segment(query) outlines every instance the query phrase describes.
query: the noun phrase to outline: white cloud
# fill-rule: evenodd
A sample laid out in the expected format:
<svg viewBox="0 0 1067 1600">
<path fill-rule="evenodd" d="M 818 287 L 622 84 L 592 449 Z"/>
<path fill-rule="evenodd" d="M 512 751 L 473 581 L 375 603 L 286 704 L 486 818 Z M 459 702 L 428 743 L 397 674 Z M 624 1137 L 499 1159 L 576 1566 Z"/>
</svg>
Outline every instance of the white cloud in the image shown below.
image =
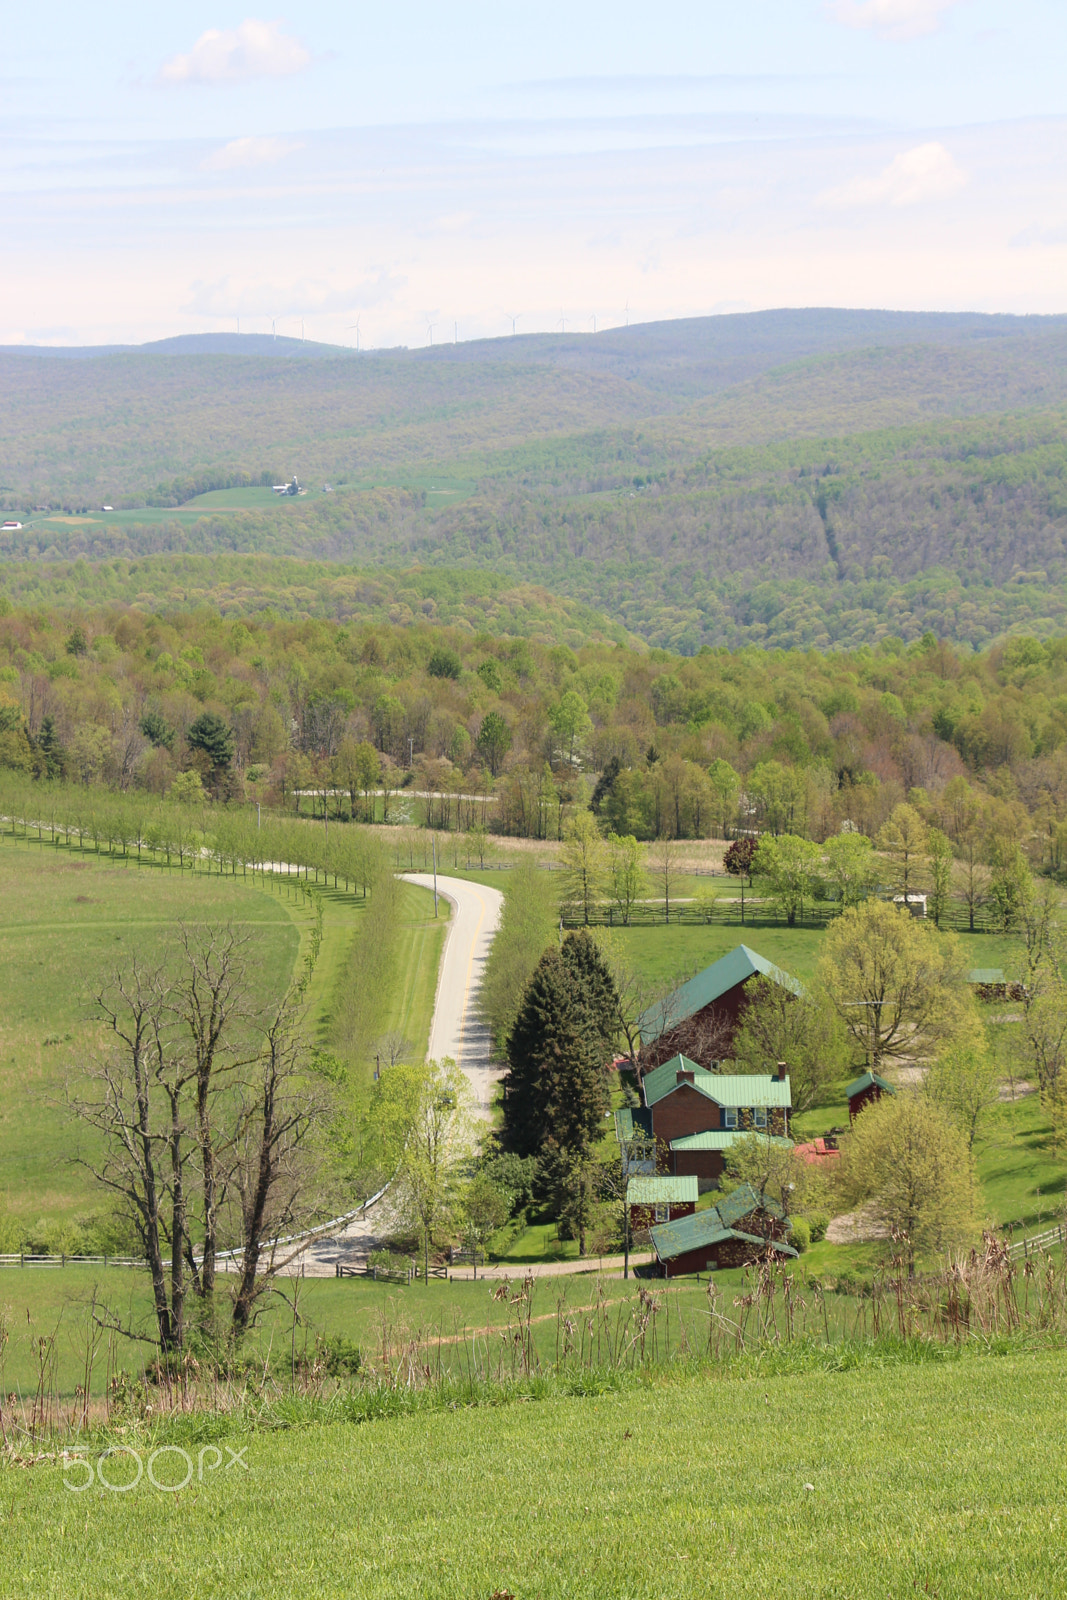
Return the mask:
<svg viewBox="0 0 1067 1600">
<path fill-rule="evenodd" d="M 850 28 L 875 31 L 880 37 L 895 40 L 904 40 L 932 33 L 938 29 L 943 13 L 964 0 L 830 0 L 827 8 L 837 21 Z"/>
<path fill-rule="evenodd" d="M 969 177 L 942 143 L 929 142 L 897 155 L 877 176 L 858 178 L 824 192 L 817 197 L 821 205 L 836 209 L 847 209 L 883 205 L 906 207 L 948 197 L 967 183 Z"/>
<path fill-rule="evenodd" d="M 253 137 L 249 136 L 233 140 L 216 150 L 200 164 L 203 171 L 226 171 L 235 169 L 257 167 L 276 164 L 287 155 L 304 147 L 302 143 L 271 137 Z"/>
<path fill-rule="evenodd" d="M 256 78 L 277 78 L 299 72 L 311 63 L 311 55 L 302 43 L 282 32 L 280 21 L 265 21 L 248 18 L 235 29 L 225 30 L 210 29 L 203 33 L 188 54 L 174 56 L 162 66 L 160 76 L 164 82 L 174 84 L 230 84 L 246 82 Z"/>
</svg>

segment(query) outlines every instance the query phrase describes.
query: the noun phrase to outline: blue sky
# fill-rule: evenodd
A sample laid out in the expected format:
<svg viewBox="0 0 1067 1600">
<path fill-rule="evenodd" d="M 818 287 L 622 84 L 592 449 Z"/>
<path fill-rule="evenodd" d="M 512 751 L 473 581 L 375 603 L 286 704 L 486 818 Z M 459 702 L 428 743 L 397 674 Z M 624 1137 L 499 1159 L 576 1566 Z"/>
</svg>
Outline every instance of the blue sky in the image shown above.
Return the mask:
<svg viewBox="0 0 1067 1600">
<path fill-rule="evenodd" d="M 8 236 L 0 265 L 0 342 L 136 340 L 205 328 L 277 329 L 340 341 L 380 345 L 504 333 L 515 314 L 521 331 L 649 319 L 778 305 L 835 304 L 1037 312 L 1067 310 L 1067 6 L 1060 0 L 771 0 L 513 6 L 396 4 L 389 8 L 311 3 L 285 13 L 206 5 L 105 4 L 50 4 L 6 18 L 0 81 L 0 172 Z"/>
</svg>

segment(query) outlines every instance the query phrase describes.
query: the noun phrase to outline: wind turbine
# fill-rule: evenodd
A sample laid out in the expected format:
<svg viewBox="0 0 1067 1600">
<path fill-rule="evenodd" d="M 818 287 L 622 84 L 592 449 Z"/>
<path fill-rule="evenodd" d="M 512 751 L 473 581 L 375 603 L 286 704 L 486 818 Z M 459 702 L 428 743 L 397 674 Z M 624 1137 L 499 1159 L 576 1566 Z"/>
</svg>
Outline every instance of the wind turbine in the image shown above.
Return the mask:
<svg viewBox="0 0 1067 1600">
<path fill-rule="evenodd" d="M 237 329 L 237 333 L 239 337 L 240 334 L 240 318 L 239 313 L 236 317 Z"/>
<path fill-rule="evenodd" d="M 629 323 L 629 316 L 628 297 L 624 309 L 625 321 L 625 325 L 628 329 Z"/>
<path fill-rule="evenodd" d="M 272 316 L 272 338 L 276 339 L 276 321 Z"/>
<path fill-rule="evenodd" d="M 454 322 L 454 344 L 458 344 L 458 322 Z"/>
<path fill-rule="evenodd" d="M 521 314 L 504 313 L 506 319 L 511 321 L 512 327 L 512 337 L 516 336 L 516 325 Z"/>
<path fill-rule="evenodd" d="M 561 307 L 560 324 L 559 324 L 561 332 L 565 333 L 566 329 L 566 323 L 563 309 Z"/>
<path fill-rule="evenodd" d="M 591 319 L 592 321 L 592 331 L 595 336 L 597 329 L 597 320 L 596 315 L 594 312 Z"/>
<path fill-rule="evenodd" d="M 301 318 L 301 342 L 304 342 L 304 320 L 305 319 Z"/>
<path fill-rule="evenodd" d="M 347 327 L 346 331 L 351 331 L 354 329 L 356 333 L 356 351 L 359 352 L 360 348 L 360 316 L 357 316 L 355 323 Z"/>
<path fill-rule="evenodd" d="M 433 340 L 433 332 L 436 324 L 428 321 L 427 324 L 429 336 L 429 344 L 432 348 Z"/>
</svg>

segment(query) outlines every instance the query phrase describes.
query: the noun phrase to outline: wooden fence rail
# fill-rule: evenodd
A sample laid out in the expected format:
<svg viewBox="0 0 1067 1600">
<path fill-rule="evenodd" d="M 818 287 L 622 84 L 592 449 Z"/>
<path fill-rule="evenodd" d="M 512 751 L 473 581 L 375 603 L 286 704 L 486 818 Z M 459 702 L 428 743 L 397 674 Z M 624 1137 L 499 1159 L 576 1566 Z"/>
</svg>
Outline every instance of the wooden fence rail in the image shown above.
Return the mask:
<svg viewBox="0 0 1067 1600">
<path fill-rule="evenodd" d="M 63 1268 L 69 1266 L 81 1266 L 98 1265 L 106 1267 L 145 1268 L 146 1262 L 141 1258 L 125 1256 L 85 1255 L 57 1255 L 22 1253 L 0 1254 L 0 1267 L 32 1267 Z"/>
<path fill-rule="evenodd" d="M 1009 1246 L 1009 1259 L 1014 1260 L 1021 1258 L 1026 1259 L 1035 1254 L 1047 1251 L 1056 1245 L 1064 1245 L 1067 1241 L 1067 1231 L 1063 1225 L 1057 1225 L 1038 1234 L 1012 1242 Z"/>
</svg>

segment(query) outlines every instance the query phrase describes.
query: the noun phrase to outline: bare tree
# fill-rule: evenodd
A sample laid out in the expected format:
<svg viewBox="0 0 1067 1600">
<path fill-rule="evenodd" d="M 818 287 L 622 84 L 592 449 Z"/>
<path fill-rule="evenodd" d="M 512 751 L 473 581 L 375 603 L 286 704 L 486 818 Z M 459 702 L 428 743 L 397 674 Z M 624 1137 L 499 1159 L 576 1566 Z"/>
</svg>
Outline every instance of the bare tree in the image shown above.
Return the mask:
<svg viewBox="0 0 1067 1600">
<path fill-rule="evenodd" d="M 195 1100 L 195 1124 L 202 1191 L 200 1261 L 196 1261 L 190 1239 L 187 1252 L 196 1293 L 210 1304 L 215 1285 L 219 1214 L 225 1195 L 225 1162 L 220 1163 L 222 1136 L 214 1125 L 214 1106 L 227 1080 L 252 1060 L 245 1026 L 250 1016 L 242 957 L 249 939 L 230 928 L 209 928 L 198 934 L 183 925 L 178 933 L 184 968 L 174 987 L 171 1003 L 180 1030 L 187 1035 L 191 1046 Z"/>
<path fill-rule="evenodd" d="M 193 1150 L 184 1122 L 183 1099 L 189 1076 L 187 1065 L 168 1037 L 169 981 L 163 968 L 149 969 L 135 961 L 96 995 L 96 1011 L 110 1032 L 112 1045 L 106 1056 L 91 1063 L 86 1075 L 95 1092 L 68 1083 L 67 1100 L 73 1113 L 105 1138 L 101 1159 L 82 1158 L 93 1176 L 113 1195 L 140 1238 L 150 1273 L 159 1345 L 164 1353 L 181 1347 L 184 1335 L 186 1216 L 186 1168 Z M 164 1256 L 170 1244 L 169 1274 Z"/>
<path fill-rule="evenodd" d="M 238 1285 L 233 1306 L 233 1328 L 239 1336 L 248 1326 L 256 1303 L 279 1268 L 279 1240 L 290 1229 L 305 1220 L 314 1207 L 305 1197 L 316 1170 L 311 1151 L 311 1136 L 326 1114 L 325 1100 L 309 1088 L 307 1047 L 301 1032 L 296 993 L 289 991 L 263 1029 L 261 1049 L 242 1087 L 230 1179 L 239 1199 L 242 1246 Z"/>
</svg>

